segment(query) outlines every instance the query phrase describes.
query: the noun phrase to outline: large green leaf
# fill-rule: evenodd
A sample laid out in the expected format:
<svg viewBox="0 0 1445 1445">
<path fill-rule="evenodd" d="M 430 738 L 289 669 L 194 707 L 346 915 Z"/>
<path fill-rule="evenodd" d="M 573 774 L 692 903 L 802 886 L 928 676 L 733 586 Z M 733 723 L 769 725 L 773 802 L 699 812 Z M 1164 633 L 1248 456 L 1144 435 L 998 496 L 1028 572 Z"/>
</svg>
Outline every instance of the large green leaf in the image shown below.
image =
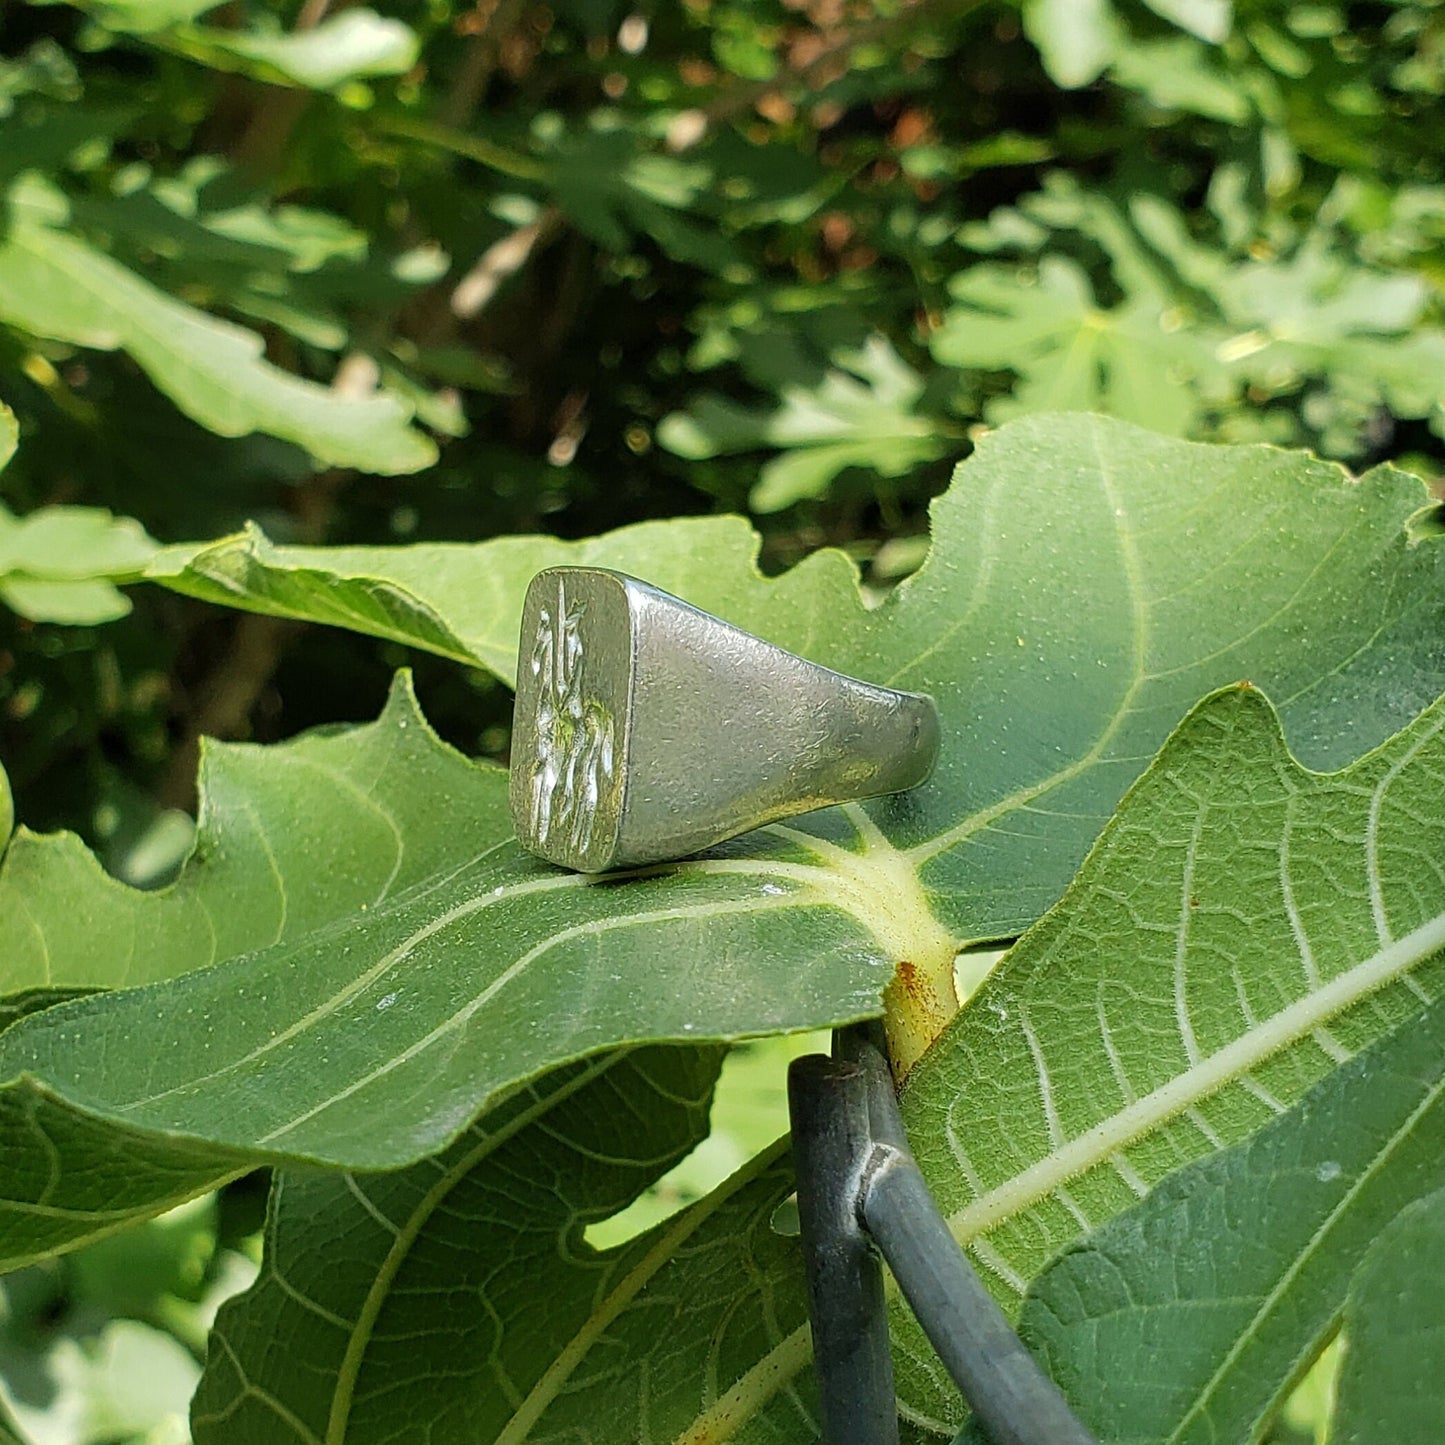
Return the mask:
<svg viewBox="0 0 1445 1445">
<path fill-rule="evenodd" d="M 1186 721 L 1127 799 L 1065 897 L 1013 950 L 915 1072 L 901 1098 L 909 1135 L 955 1233 L 1010 1312 L 1056 1251 L 1119 1214 L 1176 1168 L 1244 1139 L 1445 989 L 1445 790 L 1445 699 L 1383 748 L 1341 773 L 1313 775 L 1290 759 L 1272 711 L 1255 689 L 1234 689 L 1207 700 Z M 623 1439 L 643 1407 L 655 1440 L 801 1442 L 817 1438 L 804 1397 L 811 1350 L 801 1315 L 801 1262 L 780 1250 L 770 1222 L 792 1186 L 783 1167 L 762 1176 L 739 1175 L 703 1206 L 733 1231 L 725 1244 L 700 1225 L 694 1248 L 664 1261 L 600 1334 L 552 1341 L 568 1370 L 533 1438 Z M 917 1437 L 957 1430 L 959 1399 L 901 1306 L 893 1322 L 902 1405 Z M 735 1320 L 768 1321 L 768 1347 L 700 1380 L 696 1369 L 664 1392 L 658 1375 L 678 1354 L 706 1363 L 729 1341 Z M 678 1298 L 698 1303 L 658 1332 L 655 1316 Z M 731 1268 L 715 1269 L 714 1248 Z"/>
<path fill-rule="evenodd" d="M 203 767 L 204 807 L 195 854 L 174 886 L 143 894 L 108 878 L 73 836 L 17 834 L 0 875 L 0 949 L 7 989 L 113 987 L 183 974 L 169 984 L 99 995 L 34 1013 L 5 1032 L 0 1076 L 15 1082 L 0 1094 L 0 1257 L 16 1260 L 118 1227 L 234 1174 L 244 1161 L 285 1155 L 360 1166 L 406 1163 L 444 1147 L 484 1105 L 558 1061 L 633 1039 L 783 1032 L 802 1017 L 859 1017 L 874 1011 L 894 953 L 816 885 L 829 876 L 804 846 L 783 842 L 779 857 L 735 855 L 615 886 L 547 868 L 511 842 L 505 773 L 465 762 L 434 738 L 403 686 L 377 724 L 269 748 L 210 748 Z M 918 928 L 865 877 L 842 890 L 882 928 Z M 85 1041 L 108 1051 L 112 1060 L 98 1069 Z M 98 1149 L 115 1167 L 85 1162 Z"/>
<path fill-rule="evenodd" d="M 431 1400 L 424 1432 L 434 1440 L 491 1440 L 554 1364 L 547 1341 L 595 1328 L 598 1301 L 627 1296 L 631 1280 L 650 1276 L 653 1257 L 674 1252 L 700 1221 L 690 1216 L 685 1231 L 665 1225 L 604 1254 L 587 1247 L 583 1227 L 618 1211 L 706 1132 L 707 1109 L 720 1050 L 653 1048 L 605 1055 L 550 1075 L 468 1129 L 447 1152 L 410 1170 L 378 1175 L 282 1173 L 273 1187 L 263 1274 L 250 1292 L 223 1309 L 210 1342 L 208 1369 L 192 1409 L 196 1443 L 392 1439 L 420 1429 L 419 1397 Z M 290 1342 L 305 1335 L 304 1353 Z"/>
<path fill-rule="evenodd" d="M 1333 469 L 1268 451 L 1197 449 L 1095 419 L 1024 423 L 988 440 L 936 514 L 935 553 L 923 573 L 880 609 L 865 612 L 843 559 L 827 554 L 773 582 L 756 576 L 746 529 L 728 521 L 636 528 L 581 547 L 526 538 L 469 547 L 259 554 L 244 541 L 201 553 L 177 581 L 278 610 L 330 609 L 370 630 L 454 640 L 455 653 L 509 668 L 517 600 L 536 566 L 569 557 L 623 565 L 794 648 L 864 676 L 933 690 L 946 718 L 948 749 L 931 783 L 908 798 L 820 815 L 799 828 L 762 830 L 706 859 L 598 882 L 546 869 L 511 842 L 502 774 L 470 766 L 438 745 L 403 698 L 373 727 L 268 751 L 226 750 L 246 781 L 221 805 L 210 798 L 199 851 L 173 889 L 144 898 L 103 877 L 75 841 L 16 838 L 1 879 L 0 950 L 6 988 L 172 981 L 65 1004 L 17 1023 L 0 1044 L 15 1120 L 43 1111 L 45 1130 L 9 1130 L 7 1251 L 18 1256 L 77 1237 L 178 1197 L 251 1158 L 294 1157 L 353 1167 L 397 1167 L 445 1147 L 480 1109 L 557 1064 L 626 1042 L 726 1038 L 815 1027 L 876 1013 L 885 983 L 905 960 L 925 989 L 925 1006 L 899 1009 L 905 1044 L 916 1052 L 943 1022 L 957 943 L 1016 931 L 1055 899 L 1124 788 L 1200 688 L 1247 673 L 1286 697 L 1295 745 L 1316 760 L 1349 758 L 1445 685 L 1440 549 L 1406 530 L 1424 495 L 1415 479 L 1384 471 L 1357 485 Z M 66 1117 L 93 1140 L 112 1121 L 127 1151 L 151 1150 L 115 1201 L 99 1176 L 69 1178 Z M 170 1140 L 177 1151 L 174 1179 L 159 1166 Z"/>
<path fill-rule="evenodd" d="M 1379 468 L 1357 484 L 1336 468 L 1269 449 L 1190 446 L 1096 417 L 1039 417 L 1016 422 L 986 437 L 933 510 L 933 558 L 878 609 L 865 611 L 846 562 L 825 552 L 771 584 L 756 576 L 756 537 L 734 518 L 648 524 L 579 544 L 538 537 L 392 548 L 275 548 L 254 532 L 199 548 L 168 548 L 150 570 L 155 581 L 220 603 L 351 627 L 478 664 L 511 682 L 524 586 L 539 568 L 568 562 L 628 569 L 771 640 L 868 679 L 933 692 L 945 714 L 944 758 L 929 785 L 900 802 L 874 804 L 869 811 L 921 876 L 944 923 L 962 939 L 1012 936 L 1055 900 L 1125 788 L 1185 710 L 1207 690 L 1247 676 L 1277 697 L 1294 748 L 1310 766 L 1340 766 L 1402 725 L 1445 688 L 1445 550 L 1413 539 L 1407 523 L 1428 501 L 1416 478 Z"/>
<path fill-rule="evenodd" d="M 1358 1324 L 1367 1336 L 1391 1338 L 1388 1354 L 1403 1365 L 1393 1382 L 1379 1351 L 1366 1348 L 1373 1404 L 1360 1412 L 1373 1439 L 1422 1440 L 1419 1392 L 1410 1385 L 1430 1347 L 1412 1355 L 1389 1322 L 1410 1329 L 1407 1279 L 1428 1278 L 1428 1232 L 1411 1241 L 1386 1228 L 1404 1206 L 1445 1184 L 1445 1009 L 1438 1002 L 1317 1084 L 1298 1105 L 1246 1142 L 1177 1171 L 1141 1202 L 1070 1248 L 1035 1281 L 1021 1309 L 1020 1330 L 1101 1441 L 1150 1445 L 1255 1439 L 1286 1386 L 1337 1325 L 1353 1273 L 1369 1251 L 1373 1275 Z M 1418 1424 L 1389 1429 L 1379 1407 L 1389 1398 L 1403 1402 Z M 1432 1244 L 1438 1261 L 1445 1238 L 1437 1233 Z M 1353 1336 L 1345 1357 L 1353 1363 L 1358 1342 Z"/>
<path fill-rule="evenodd" d="M 1445 1267 L 1445 1190 L 1439 1190 L 1409 1206 L 1379 1235 L 1352 1282 L 1343 1317 L 1347 1346 L 1338 1379 L 1337 1402 L 1330 1438 L 1331 1445 L 1365 1445 L 1378 1440 L 1425 1441 L 1435 1437 L 1445 1416 L 1445 1380 L 1439 1370 L 1421 1364 L 1439 1359 L 1439 1343 L 1445 1332 L 1445 1301 L 1438 1286 Z"/>
<path fill-rule="evenodd" d="M 1445 699 L 1376 751 L 1337 774 L 1308 773 L 1290 757 L 1271 710 L 1255 689 L 1242 686 L 1200 706 L 1135 789 L 1064 899 L 1028 936 L 915 1075 L 905 1096 L 906 1116 L 941 1204 L 1003 1295 L 1016 1295 L 1060 1246 L 1118 1211 L 1173 1168 L 1250 1133 L 1442 988 L 1445 941 L 1445 875 L 1437 863 L 1445 847 Z M 915 1369 L 904 1388 L 923 1400 L 924 1372 Z M 934 1391 L 925 1409 L 936 1417 L 944 1398 Z"/>
<path fill-rule="evenodd" d="M 432 441 L 409 426 L 410 409 L 389 393 L 353 399 L 282 371 L 263 360 L 260 336 L 187 305 L 162 292 L 67 228 L 68 209 L 63 196 L 34 174 L 26 174 L 9 191 L 0 249 L 0 319 L 33 335 L 104 350 L 124 349 L 183 412 L 222 436 L 239 436 L 258 431 L 296 442 L 322 463 L 381 473 L 412 472 L 428 465 L 437 455 Z"/>
<path fill-rule="evenodd" d="M 846 631 L 862 611 L 853 568 L 839 553 L 819 553 L 775 583 L 765 583 L 756 570 L 757 536 L 742 519 L 725 517 L 645 523 L 575 544 L 544 536 L 504 537 L 477 544 L 430 543 L 404 547 L 277 547 L 255 528 L 215 543 L 165 548 L 147 571 L 150 578 L 172 589 L 226 605 L 339 626 L 407 643 L 492 672 L 510 685 L 514 682 L 522 598 L 531 576 L 546 566 L 573 564 L 645 569 L 649 581 L 727 615 L 739 625 L 819 651 L 837 646 L 823 620 L 834 615 Z"/>
<path fill-rule="evenodd" d="M 772 1209 L 794 1188 L 786 1149 L 767 1149 L 707 1200 L 600 1258 L 577 1245 L 575 1222 L 610 1196 L 583 1192 L 609 1180 L 595 1165 L 586 1179 L 554 1170 L 578 1141 L 564 1126 L 530 1159 L 526 1146 L 554 1132 L 553 1115 L 545 1114 L 505 1152 L 494 1154 L 485 1120 L 440 1159 L 394 1175 L 281 1176 L 273 1191 L 265 1270 L 255 1289 L 223 1312 L 192 1415 L 196 1445 L 269 1445 L 277 1439 L 342 1439 L 360 1445 L 395 1438 L 391 1415 L 357 1407 L 368 1396 L 395 1393 L 395 1379 L 428 1370 L 424 1400 L 397 1401 L 438 1445 L 535 1440 L 668 1441 L 727 1385 L 763 1357 L 781 1334 L 804 1346 L 781 1363 L 791 1373 L 806 1363 L 806 1322 L 795 1239 L 771 1228 Z M 775 1405 L 789 1419 L 772 1440 L 816 1439 L 810 1379 L 787 1377 Z M 313 1332 L 319 1319 L 328 1325 L 305 1359 L 285 1342 Z M 688 1441 L 735 1439 L 726 1422 L 716 1434 L 687 1436 Z M 615 1174 L 646 1143 L 636 1143 L 611 1165 Z M 556 1204 L 541 1195 L 539 1180 L 560 1191 Z M 348 1240 L 347 1261 L 339 1267 L 334 1242 Z M 644 1097 L 633 1087 L 624 1108 Z M 447 1360 L 444 1383 L 434 1365 Z M 328 1437 L 332 1421 L 347 1431 Z M 518 1200 L 536 1213 L 523 1219 Z"/>
</svg>

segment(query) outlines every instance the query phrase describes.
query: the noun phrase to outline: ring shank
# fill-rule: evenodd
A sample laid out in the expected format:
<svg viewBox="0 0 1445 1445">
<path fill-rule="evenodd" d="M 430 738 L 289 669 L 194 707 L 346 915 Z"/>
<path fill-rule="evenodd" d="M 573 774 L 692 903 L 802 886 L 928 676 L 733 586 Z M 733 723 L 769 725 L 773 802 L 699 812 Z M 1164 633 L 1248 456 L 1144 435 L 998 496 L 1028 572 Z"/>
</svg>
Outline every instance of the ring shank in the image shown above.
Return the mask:
<svg viewBox="0 0 1445 1445">
<path fill-rule="evenodd" d="M 932 699 L 858 681 L 803 659 L 650 588 L 640 587 L 634 601 L 636 643 L 623 829 L 616 866 L 688 854 L 765 823 L 833 804 L 860 800 L 917 786 L 929 775 L 938 751 L 939 722 Z"/>
</svg>

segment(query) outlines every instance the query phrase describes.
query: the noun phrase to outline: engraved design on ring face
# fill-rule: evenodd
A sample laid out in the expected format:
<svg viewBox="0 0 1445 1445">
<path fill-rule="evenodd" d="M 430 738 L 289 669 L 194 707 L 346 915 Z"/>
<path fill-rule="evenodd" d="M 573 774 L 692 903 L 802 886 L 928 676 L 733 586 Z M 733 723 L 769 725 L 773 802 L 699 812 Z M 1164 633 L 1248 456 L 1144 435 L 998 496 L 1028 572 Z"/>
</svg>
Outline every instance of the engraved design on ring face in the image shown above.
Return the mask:
<svg viewBox="0 0 1445 1445">
<path fill-rule="evenodd" d="M 585 696 L 584 656 L 581 626 L 587 604 L 567 601 L 564 581 L 558 578 L 556 608 L 543 604 L 529 666 L 538 683 L 536 714 L 536 758 L 531 771 L 531 822 L 538 841 L 545 844 L 554 828 L 580 853 L 590 846 L 598 808 L 605 791 L 610 793 L 614 770 L 613 719 L 596 699 Z"/>
</svg>

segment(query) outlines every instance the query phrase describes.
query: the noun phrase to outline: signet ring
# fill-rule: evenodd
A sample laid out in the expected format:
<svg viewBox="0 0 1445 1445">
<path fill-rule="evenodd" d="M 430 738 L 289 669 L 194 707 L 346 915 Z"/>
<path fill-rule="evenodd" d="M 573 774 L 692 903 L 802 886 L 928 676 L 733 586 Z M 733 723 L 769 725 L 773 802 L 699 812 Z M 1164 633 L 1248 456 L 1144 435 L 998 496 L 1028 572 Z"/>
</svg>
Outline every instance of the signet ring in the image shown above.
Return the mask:
<svg viewBox="0 0 1445 1445">
<path fill-rule="evenodd" d="M 940 728 L 932 698 L 868 684 L 805 660 L 624 573 L 593 567 L 556 567 L 534 576 L 524 601 L 511 754 L 510 807 L 520 843 L 550 862 L 587 874 L 680 859 L 771 821 L 823 807 L 906 790 L 924 781 L 936 760 Z"/>
</svg>

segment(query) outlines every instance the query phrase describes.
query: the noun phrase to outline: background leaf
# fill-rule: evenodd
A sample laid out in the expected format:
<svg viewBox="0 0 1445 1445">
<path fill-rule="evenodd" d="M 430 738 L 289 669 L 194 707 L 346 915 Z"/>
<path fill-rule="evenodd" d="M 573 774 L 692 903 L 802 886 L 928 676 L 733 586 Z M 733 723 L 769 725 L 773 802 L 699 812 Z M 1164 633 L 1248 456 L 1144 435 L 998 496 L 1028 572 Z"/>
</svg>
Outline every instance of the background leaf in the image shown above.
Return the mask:
<svg viewBox="0 0 1445 1445">
<path fill-rule="evenodd" d="M 132 30 L 143 33 L 159 30 L 174 24 L 191 20 L 217 7 L 217 0 L 83 0 L 81 7 L 100 20 L 119 29 Z M 71 0 L 32 0 L 32 3 L 48 4 L 71 3 Z"/>
<path fill-rule="evenodd" d="M 283 372 L 261 359 L 261 337 L 174 300 L 65 229 L 66 205 L 57 191 L 33 177 L 23 177 L 8 193 L 8 224 L 0 244 L 0 318 L 33 334 L 105 350 L 124 348 L 182 410 L 219 434 L 234 437 L 258 431 L 297 442 L 322 463 L 385 473 L 416 471 L 436 459 L 432 442 L 407 426 L 409 411 L 394 397 L 383 393 L 354 400 Z"/>
<path fill-rule="evenodd" d="M 1097 305 L 1081 267 L 1065 257 L 1045 256 L 1033 277 L 1014 268 L 986 265 L 961 273 L 949 287 L 956 301 L 930 343 L 935 357 L 948 364 L 966 368 L 1007 368 L 1021 373 L 1017 390 L 991 405 L 993 420 L 1047 410 L 1097 410 L 1177 435 L 1187 434 L 1199 424 L 1201 407 L 1193 382 L 1219 372 L 1210 337 L 1196 329 L 1170 328 L 1168 298 L 1144 293 L 1109 311 Z"/>
<path fill-rule="evenodd" d="M 414 31 L 397 19 L 385 18 L 364 6 L 327 17 L 311 29 L 269 34 L 264 31 L 231 31 L 210 27 L 185 27 L 166 38 L 171 46 L 221 69 L 239 69 L 267 80 L 322 90 L 333 89 L 360 78 L 403 74 L 416 63 L 420 45 Z"/>
<path fill-rule="evenodd" d="M 47 507 L 18 520 L 0 505 L 0 597 L 17 613 L 36 621 L 101 622 L 124 616 L 130 611 L 130 602 L 108 579 L 132 580 L 141 573 L 157 547 L 134 520 L 114 517 L 102 509 L 75 507 Z"/>
<path fill-rule="evenodd" d="M 914 411 L 926 391 L 924 383 L 883 338 L 874 335 L 858 352 L 839 355 L 845 369 L 828 371 L 815 389 L 789 384 L 780 391 L 781 406 L 775 413 L 745 408 L 704 393 L 687 412 L 664 417 L 657 430 L 660 443 L 692 460 L 771 446 L 785 448 L 784 454 L 766 463 L 749 498 L 753 510 L 765 513 L 781 510 L 803 499 L 824 495 L 836 474 L 848 467 L 864 467 L 885 478 L 903 475 L 944 454 L 948 445 L 937 421 Z"/>
<path fill-rule="evenodd" d="M 1026 32 L 1038 47 L 1048 73 L 1059 85 L 1070 88 L 1086 85 L 1101 73 L 1122 43 L 1123 32 L 1109 0 L 1029 0 L 1023 10 Z"/>
</svg>

